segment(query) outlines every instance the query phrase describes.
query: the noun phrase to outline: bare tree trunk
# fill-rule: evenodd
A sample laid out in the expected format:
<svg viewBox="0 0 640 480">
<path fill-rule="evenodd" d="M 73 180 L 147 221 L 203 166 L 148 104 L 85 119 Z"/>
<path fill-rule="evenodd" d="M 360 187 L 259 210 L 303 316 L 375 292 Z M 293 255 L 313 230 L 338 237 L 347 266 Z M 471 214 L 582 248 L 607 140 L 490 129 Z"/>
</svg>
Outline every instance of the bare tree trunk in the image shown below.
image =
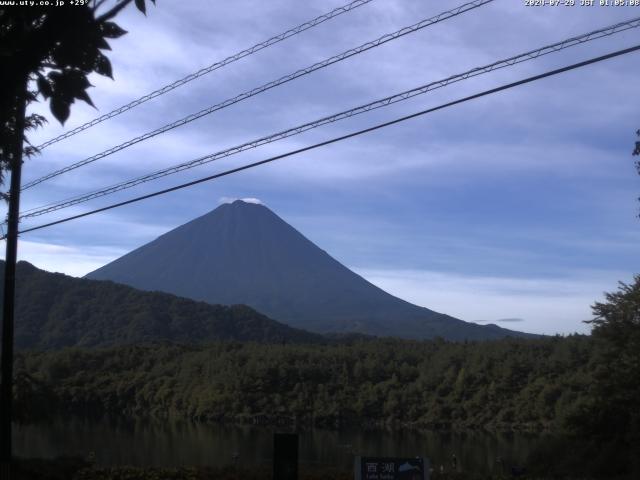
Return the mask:
<svg viewBox="0 0 640 480">
<path fill-rule="evenodd" d="M 8 224 L 4 279 L 3 316 L 2 321 L 2 342 L 1 367 L 2 381 L 0 385 L 0 479 L 9 479 L 11 475 L 12 455 L 12 423 L 13 377 L 14 310 L 15 292 L 15 276 L 17 257 L 19 207 L 23 144 L 25 123 L 26 97 L 28 77 L 24 76 L 15 97 L 14 140 L 10 161 L 11 177 L 9 199 Z"/>
</svg>

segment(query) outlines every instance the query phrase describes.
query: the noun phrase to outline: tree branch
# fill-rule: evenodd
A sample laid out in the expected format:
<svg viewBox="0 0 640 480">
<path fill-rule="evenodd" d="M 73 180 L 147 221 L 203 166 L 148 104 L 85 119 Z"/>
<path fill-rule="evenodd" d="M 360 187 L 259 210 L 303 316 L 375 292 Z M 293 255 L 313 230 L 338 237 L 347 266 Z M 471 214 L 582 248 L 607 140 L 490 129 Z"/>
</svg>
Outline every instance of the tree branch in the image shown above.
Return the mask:
<svg viewBox="0 0 640 480">
<path fill-rule="evenodd" d="M 96 18 L 97 22 L 101 23 L 114 17 L 124 8 L 134 0 L 123 0 L 123 1 L 113 7 L 113 8 Z"/>
<path fill-rule="evenodd" d="M 94 5 L 93 9 L 94 13 L 107 1 L 105 0 L 94 0 Z"/>
</svg>

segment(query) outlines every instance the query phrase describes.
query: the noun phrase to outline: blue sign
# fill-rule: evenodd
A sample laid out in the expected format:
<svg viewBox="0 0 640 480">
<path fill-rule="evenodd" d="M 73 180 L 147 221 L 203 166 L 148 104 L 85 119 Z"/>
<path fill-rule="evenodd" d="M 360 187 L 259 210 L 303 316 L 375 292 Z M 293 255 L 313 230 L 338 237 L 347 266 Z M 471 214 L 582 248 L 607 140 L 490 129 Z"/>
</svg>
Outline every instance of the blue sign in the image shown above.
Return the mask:
<svg viewBox="0 0 640 480">
<path fill-rule="evenodd" d="M 420 457 L 408 458 L 384 457 L 356 457 L 355 466 L 355 480 L 429 480 L 429 465 L 428 460 Z"/>
</svg>

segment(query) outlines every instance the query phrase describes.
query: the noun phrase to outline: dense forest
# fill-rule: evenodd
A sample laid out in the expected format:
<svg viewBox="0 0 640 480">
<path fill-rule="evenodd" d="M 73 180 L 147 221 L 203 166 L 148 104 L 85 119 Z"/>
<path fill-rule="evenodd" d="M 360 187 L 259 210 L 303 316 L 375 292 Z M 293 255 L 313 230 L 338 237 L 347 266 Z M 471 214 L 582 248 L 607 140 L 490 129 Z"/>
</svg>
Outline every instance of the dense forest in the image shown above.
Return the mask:
<svg viewBox="0 0 640 480">
<path fill-rule="evenodd" d="M 281 345 L 231 342 L 197 346 L 163 344 L 90 350 L 66 349 L 58 352 L 28 353 L 20 355 L 17 362 L 26 416 L 54 408 L 68 412 L 121 413 L 131 416 L 179 416 L 210 421 L 263 422 L 285 421 L 337 427 L 347 424 L 372 424 L 399 423 L 428 428 L 561 429 L 587 399 L 590 380 L 597 366 L 591 353 L 592 341 L 585 336 L 532 340 L 509 340 L 475 343 L 449 343 L 442 341 L 365 340 L 341 345 Z"/>
<path fill-rule="evenodd" d="M 132 418 L 179 417 L 199 421 L 337 427 L 350 425 L 375 428 L 384 426 L 435 429 L 475 429 L 545 431 L 580 437 L 589 444 L 580 458 L 568 449 L 563 458 L 579 458 L 582 465 L 601 457 L 601 464 L 621 472 L 640 471 L 640 320 L 640 275 L 631 286 L 622 284 L 617 292 L 606 294 L 606 302 L 594 304 L 593 332 L 590 336 L 549 337 L 478 342 L 417 341 L 361 337 L 343 338 L 337 341 L 313 335 L 289 342 L 276 335 L 267 338 L 261 333 L 256 341 L 238 341 L 226 335 L 208 344 L 202 332 L 215 332 L 219 325 L 235 328 L 233 317 L 227 323 L 209 325 L 217 317 L 198 317 L 193 330 L 200 343 L 150 342 L 89 349 L 76 347 L 53 350 L 20 352 L 16 359 L 16 414 L 20 421 L 31 422 L 57 414 L 95 415 L 116 414 Z M 549 464 L 544 455 L 558 454 L 559 448 L 550 444 L 550 451 L 539 457 L 543 465 Z M 157 294 L 158 301 L 181 302 L 177 297 Z M 125 320 L 114 318 L 114 330 L 125 328 Z M 190 319 L 186 316 L 182 331 L 189 332 Z M 127 305 L 117 295 L 110 302 Z M 189 302 L 206 311 L 208 305 Z M 104 313 L 103 322 L 108 323 L 110 314 Z M 116 291 L 122 287 L 105 282 Z M 144 326 L 143 319 L 133 325 Z"/>
<path fill-rule="evenodd" d="M 549 430 L 577 429 L 576 418 L 587 418 L 596 432 L 640 431 L 640 417 L 637 407 L 640 396 L 640 275 L 632 286 L 622 284 L 618 292 L 607 294 L 607 302 L 594 305 L 593 335 L 479 342 L 414 341 L 395 339 L 357 338 L 306 344 L 285 343 L 275 336 L 276 343 L 224 341 L 203 345 L 164 343 L 139 344 L 96 349 L 67 348 L 57 351 L 32 351 L 19 354 L 16 361 L 18 403 L 26 420 L 54 409 L 72 412 L 110 413 L 117 412 L 132 416 L 179 416 L 199 420 L 254 422 L 285 421 L 318 425 L 371 424 L 393 423 L 429 428 L 479 428 Z M 175 297 L 162 295 L 156 298 L 180 301 Z"/>
<path fill-rule="evenodd" d="M 75 346 L 96 347 L 168 340 L 183 343 L 197 343 L 221 340 L 310 343 L 324 341 L 321 336 L 287 326 L 271 319 L 246 306 L 239 305 L 233 306 L 212 305 L 158 292 L 147 292 L 111 282 L 81 279 L 41 270 L 26 262 L 19 262 L 17 268 L 15 348 L 44 350 Z M 0 280 L 4 269 L 4 262 L 0 260 Z"/>
<path fill-rule="evenodd" d="M 18 358 L 17 413 L 22 421 L 29 422 L 63 413 L 97 416 L 107 413 L 133 418 L 173 416 L 205 421 L 287 425 L 300 429 L 314 425 L 338 429 L 350 425 L 368 428 L 405 427 L 436 429 L 472 429 L 546 431 L 582 439 L 549 444 L 549 450 L 532 452 L 532 465 L 549 467 L 548 475 L 564 467 L 568 472 L 617 469 L 624 471 L 632 470 L 637 446 L 637 409 L 605 400 L 609 413 L 599 404 L 598 381 L 603 353 L 595 344 L 597 340 L 586 335 L 529 340 L 517 339 L 472 343 L 451 343 L 442 341 L 358 340 L 348 344 L 296 345 L 220 342 L 204 346 L 188 346 L 169 344 L 21 353 Z M 627 395 L 639 400 L 637 387 Z"/>
</svg>

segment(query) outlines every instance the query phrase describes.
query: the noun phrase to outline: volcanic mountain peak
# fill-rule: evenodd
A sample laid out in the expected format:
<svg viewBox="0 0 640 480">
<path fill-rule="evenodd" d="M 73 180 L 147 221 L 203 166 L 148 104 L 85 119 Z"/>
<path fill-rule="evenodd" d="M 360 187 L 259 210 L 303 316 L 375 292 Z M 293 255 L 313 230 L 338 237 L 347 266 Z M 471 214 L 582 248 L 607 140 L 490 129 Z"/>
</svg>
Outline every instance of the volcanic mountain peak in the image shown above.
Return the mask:
<svg viewBox="0 0 640 480">
<path fill-rule="evenodd" d="M 376 335 L 415 338 L 485 339 L 522 334 L 497 327 L 472 324 L 409 303 L 385 292 L 339 263 L 262 204 L 236 200 L 178 227 L 88 275 L 92 279 L 111 280 L 145 290 L 157 290 L 214 304 L 246 304 L 275 319 L 296 327 L 319 332 L 356 332 Z"/>
</svg>

